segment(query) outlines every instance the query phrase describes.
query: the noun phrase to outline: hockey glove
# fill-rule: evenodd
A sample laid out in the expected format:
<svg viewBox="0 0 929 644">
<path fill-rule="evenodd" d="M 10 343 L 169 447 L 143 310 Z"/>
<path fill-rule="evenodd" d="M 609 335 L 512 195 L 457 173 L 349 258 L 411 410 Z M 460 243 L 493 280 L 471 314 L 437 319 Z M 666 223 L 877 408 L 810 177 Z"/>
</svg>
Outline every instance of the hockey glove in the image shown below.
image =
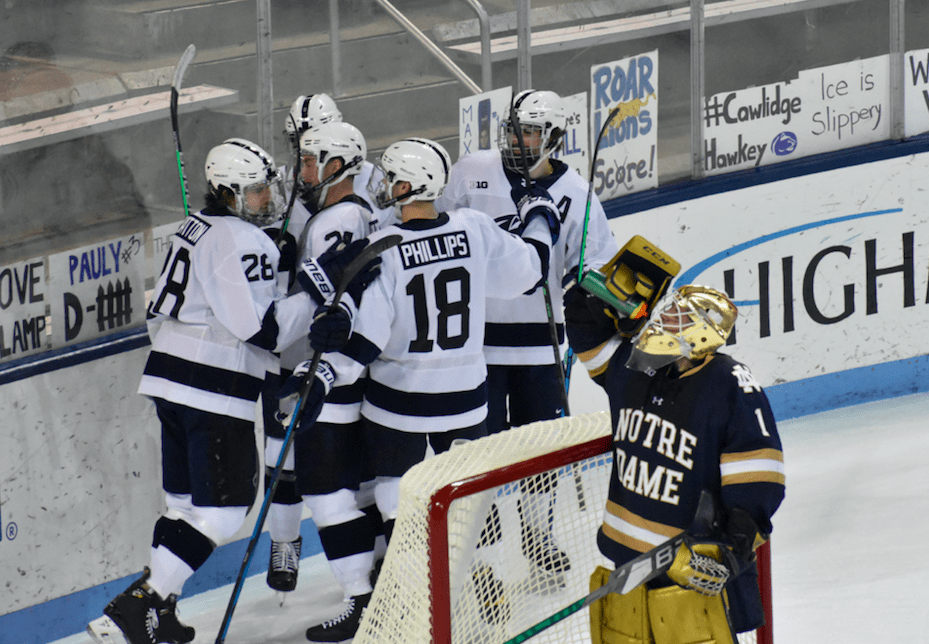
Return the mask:
<svg viewBox="0 0 929 644">
<path fill-rule="evenodd" d="M 335 374 L 330 363 L 321 360 L 317 367 L 316 373 L 312 378 L 312 383 L 306 398 L 302 402 L 296 424 L 296 433 L 303 433 L 315 423 L 321 413 L 324 402 L 335 381 Z M 293 373 L 285 382 L 276 395 L 279 401 L 279 410 L 276 415 L 277 420 L 286 428 L 290 427 L 295 413 L 300 392 L 303 387 L 311 362 L 306 360 L 297 366 Z"/>
<path fill-rule="evenodd" d="M 532 219 L 539 217 L 543 218 L 549 228 L 552 239 L 552 246 L 556 243 L 560 235 L 560 214 L 546 189 L 537 186 L 526 188 L 521 185 L 518 185 L 511 190 L 511 196 L 517 207 L 517 212 L 522 223 L 519 232 L 520 236 L 527 229 Z"/>
<path fill-rule="evenodd" d="M 297 279 L 302 289 L 311 295 L 317 304 L 323 304 L 334 294 L 348 265 L 354 260 L 369 243 L 369 239 L 360 239 L 346 245 L 338 240 L 318 257 L 304 261 L 298 274 Z M 376 257 L 363 267 L 352 280 L 346 291 L 358 304 L 365 288 L 379 275 L 381 258 Z"/>
<path fill-rule="evenodd" d="M 686 534 L 684 542 L 680 547 L 671 566 L 667 572 L 668 577 L 680 586 L 707 596 L 715 596 L 721 593 L 730 577 L 738 574 L 740 567 L 731 549 L 718 541 L 704 540 Z"/>
<path fill-rule="evenodd" d="M 312 349 L 321 353 L 339 351 L 347 344 L 353 328 L 354 307 L 349 300 L 343 298 L 336 307 L 326 304 L 316 309 L 309 333 L 310 345 Z"/>
<path fill-rule="evenodd" d="M 565 292 L 563 301 L 564 305 L 566 330 L 571 348 L 578 353 L 583 353 L 591 350 L 610 340 L 618 332 L 615 319 L 609 315 L 606 303 L 602 300 L 589 292 L 572 280 L 570 288 Z"/>
<path fill-rule="evenodd" d="M 281 241 L 281 228 L 265 228 L 264 231 L 270 238 L 280 248 L 280 258 L 278 266 L 278 271 L 282 273 L 294 271 L 296 268 L 298 256 L 297 242 L 294 236 L 289 232 L 284 232 L 283 237 L 283 241 Z"/>
</svg>

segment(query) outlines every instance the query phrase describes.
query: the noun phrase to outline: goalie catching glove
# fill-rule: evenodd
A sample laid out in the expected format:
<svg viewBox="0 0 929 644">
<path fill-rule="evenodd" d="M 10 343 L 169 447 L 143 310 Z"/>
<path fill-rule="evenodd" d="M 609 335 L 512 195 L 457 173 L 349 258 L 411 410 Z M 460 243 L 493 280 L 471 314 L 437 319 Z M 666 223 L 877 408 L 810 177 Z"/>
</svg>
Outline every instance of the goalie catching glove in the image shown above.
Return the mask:
<svg viewBox="0 0 929 644">
<path fill-rule="evenodd" d="M 324 304 L 335 294 L 337 285 L 341 282 L 343 274 L 348 266 L 363 250 L 369 244 L 369 240 L 365 238 L 347 244 L 341 241 L 337 241 L 318 257 L 304 261 L 297 275 L 297 280 L 303 290 L 310 294 L 317 304 Z M 365 289 L 380 273 L 381 258 L 377 256 L 366 264 L 353 278 L 346 289 L 346 293 L 358 304 Z"/>
<path fill-rule="evenodd" d="M 335 374 L 331 365 L 322 359 L 318 365 L 306 398 L 302 401 L 296 422 L 295 431 L 301 433 L 305 431 L 315 423 L 321 413 L 324 402 L 335 381 Z M 285 428 L 289 428 L 293 420 L 293 416 L 296 411 L 299 395 L 311 365 L 311 361 L 304 361 L 297 366 L 293 373 L 285 382 L 276 395 L 279 402 L 279 409 L 275 417 Z"/>
<path fill-rule="evenodd" d="M 679 273 L 681 267 L 679 263 L 643 237 L 636 235 L 606 264 L 598 270 L 586 271 L 580 280 L 581 288 L 602 300 L 600 307 L 604 314 L 613 319 L 617 331 L 627 338 L 635 335 L 647 321 L 652 307 L 665 293 L 670 285 L 671 279 Z"/>
<path fill-rule="evenodd" d="M 767 535 L 763 534 L 749 514 L 737 506 L 730 513 L 726 529 L 727 542 L 690 534 L 686 535 L 667 574 L 677 585 L 707 596 L 719 595 L 731 577 L 737 576 L 755 561 L 755 550 L 767 540 Z"/>
</svg>

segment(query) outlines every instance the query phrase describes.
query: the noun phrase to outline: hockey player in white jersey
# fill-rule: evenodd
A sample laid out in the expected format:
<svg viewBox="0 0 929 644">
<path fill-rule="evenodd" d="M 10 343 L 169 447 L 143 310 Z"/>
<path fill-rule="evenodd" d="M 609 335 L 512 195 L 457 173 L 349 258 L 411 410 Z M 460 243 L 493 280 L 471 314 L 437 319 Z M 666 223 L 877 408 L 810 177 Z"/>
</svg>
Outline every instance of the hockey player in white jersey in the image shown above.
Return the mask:
<svg viewBox="0 0 929 644">
<path fill-rule="evenodd" d="M 554 203 L 540 195 L 527 197 L 520 208 L 522 238 L 500 229 L 487 215 L 464 207 L 448 213 L 436 211 L 433 203 L 447 182 L 451 164 L 446 150 L 431 140 L 412 138 L 393 143 L 380 157 L 381 183 L 372 189 L 381 207 L 396 207 L 403 223 L 371 234 L 372 242 L 384 235 L 401 234 L 403 242 L 382 254 L 381 273 L 366 290 L 355 317 L 352 338 L 339 353 L 327 353 L 321 365 L 333 375 L 337 384 L 354 382 L 368 367 L 368 375 L 361 408 L 364 449 L 373 474 L 377 476 L 375 495 L 389 537 L 397 512 L 400 477 L 426 456 L 428 444 L 438 453 L 446 451 L 454 439 L 474 439 L 486 435 L 487 395 L 483 339 L 487 297 L 514 298 L 541 285 L 553 241 L 557 239 L 560 224 Z M 307 631 L 308 640 L 315 642 L 342 642 L 353 638 L 371 592 L 347 597 L 344 613 Z"/>
<path fill-rule="evenodd" d="M 279 249 L 260 227 L 272 223 L 283 211 L 282 176 L 272 160 L 263 149 L 246 140 L 233 138 L 210 150 L 205 167 L 208 188 L 206 208 L 182 221 L 152 295 L 147 317 L 152 345 L 138 391 L 152 399 L 162 426 L 162 479 L 167 509 L 154 526 L 150 564 L 142 576 L 104 608 L 104 616 L 90 623 L 87 629 L 99 644 L 182 644 L 194 640 L 194 629 L 179 622 L 175 602 L 187 579 L 204 564 L 217 545 L 229 539 L 242 525 L 256 494 L 258 460 L 254 440 L 255 407 L 266 371 L 277 370 L 275 353 L 307 334 L 316 306 L 307 292 L 286 296 L 277 279 Z M 338 282 L 340 273 L 328 276 Z"/>
<path fill-rule="evenodd" d="M 292 142 L 299 139 L 307 129 L 325 123 L 343 121 L 343 115 L 332 98 L 326 93 L 297 96 L 285 121 L 285 133 Z M 375 165 L 365 159 L 358 173 L 354 175 L 353 186 L 355 194 L 365 200 L 371 208 L 370 227 L 372 231 L 399 222 L 392 208 L 380 209 L 367 194 L 366 189 Z"/>
<path fill-rule="evenodd" d="M 521 129 L 522 142 L 509 116 L 500 121 L 497 150 L 478 151 L 461 157 L 452 169 L 449 185 L 436 203 L 438 210 L 467 207 L 489 214 L 505 230 L 517 220 L 517 197 L 522 194 L 527 169 L 533 188 L 546 190 L 559 209 L 562 234 L 553 248 L 547 279 L 560 352 L 565 337 L 561 287 L 566 276 L 577 269 L 584 241 L 586 208 L 589 184 L 573 169 L 550 155 L 561 147 L 567 122 L 561 97 L 556 92 L 530 89 L 515 94 L 511 104 Z M 562 416 L 564 395 L 549 322 L 549 314 L 542 290 L 510 300 L 491 298 L 487 304 L 487 324 L 484 350 L 488 365 L 488 433 Z M 536 517 L 523 525 L 524 554 L 539 567 L 559 574 L 570 568 L 568 558 L 550 541 L 546 505 L 552 502 L 551 490 L 522 499 L 534 508 L 519 507 L 522 515 Z M 584 256 L 585 265 L 604 266 L 619 250 L 599 201 L 591 201 Z"/>
<path fill-rule="evenodd" d="M 358 503 L 358 510 L 341 512 L 340 498 L 344 495 L 355 495 L 362 483 L 357 446 L 360 442 L 360 410 L 363 380 L 346 387 L 334 387 L 313 431 L 297 434 L 268 514 L 271 545 L 267 584 L 276 590 L 287 593 L 296 587 L 302 543 L 300 528 L 303 504 L 310 508 L 325 552 L 336 578 L 348 596 L 371 591 L 369 574 L 380 524 L 372 494 Z M 317 257 L 333 245 L 367 237 L 369 230 L 370 206 L 354 193 L 353 181 L 366 157 L 366 143 L 360 131 L 349 123 L 330 121 L 310 128 L 301 135 L 299 143 L 302 156 L 302 191 L 310 199 L 314 214 L 305 228 L 300 243 L 304 260 Z M 278 460 L 286 432 L 285 427 L 266 413 L 265 417 L 267 481 Z M 282 353 L 282 374 L 289 374 L 301 362 L 312 358 L 308 338 L 301 338 Z"/>
</svg>

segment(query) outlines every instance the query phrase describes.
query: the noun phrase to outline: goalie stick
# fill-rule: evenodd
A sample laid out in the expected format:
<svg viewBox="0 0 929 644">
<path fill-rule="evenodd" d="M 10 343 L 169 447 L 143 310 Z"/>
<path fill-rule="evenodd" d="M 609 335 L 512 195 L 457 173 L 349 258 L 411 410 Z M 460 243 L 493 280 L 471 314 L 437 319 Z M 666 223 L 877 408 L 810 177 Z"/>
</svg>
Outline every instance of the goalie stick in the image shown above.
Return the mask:
<svg viewBox="0 0 929 644">
<path fill-rule="evenodd" d="M 684 542 L 686 530 L 614 570 L 604 585 L 587 595 L 508 640 L 503 644 L 518 644 L 525 641 L 611 593 L 626 594 L 667 571 L 673 562 L 677 552 Z M 704 490 L 701 494 L 694 520 L 694 524 L 714 525 L 716 509 L 714 499 L 708 491 Z"/>
<path fill-rule="evenodd" d="M 315 351 L 312 360 L 311 365 L 304 378 L 296 405 L 285 435 L 283 445 L 275 468 L 273 472 L 249 543 L 215 642 L 221 644 L 225 641 L 232 615 L 237 604 L 259 538 L 281 475 L 282 470 L 293 441 L 295 427 L 303 411 L 303 405 L 310 391 L 316 371 L 322 357 L 320 351 Z M 346 268 L 331 302 L 331 306 L 336 306 L 352 280 L 365 265 L 386 250 L 400 244 L 403 236 L 394 234 L 386 236 L 368 245 Z"/>
<path fill-rule="evenodd" d="M 184 169 L 181 144 L 179 135 L 178 114 L 178 103 L 182 80 L 187 68 L 192 61 L 196 53 L 196 47 L 191 43 L 182 55 L 176 67 L 172 83 L 170 102 L 170 113 L 176 152 L 176 159 L 180 180 L 185 216 L 189 216 L 188 194 Z"/>
</svg>

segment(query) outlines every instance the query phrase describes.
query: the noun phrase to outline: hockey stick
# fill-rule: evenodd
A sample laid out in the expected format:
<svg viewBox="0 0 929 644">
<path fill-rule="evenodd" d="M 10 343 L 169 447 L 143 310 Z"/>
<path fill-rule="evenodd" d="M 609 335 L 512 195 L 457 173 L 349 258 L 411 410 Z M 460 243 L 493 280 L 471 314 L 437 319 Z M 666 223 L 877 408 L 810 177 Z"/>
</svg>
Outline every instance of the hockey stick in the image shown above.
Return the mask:
<svg viewBox="0 0 929 644">
<path fill-rule="evenodd" d="M 548 325 L 554 354 L 555 364 L 558 371 L 559 380 L 562 397 L 562 416 L 570 416 L 569 402 L 564 368 L 560 353 L 560 347 L 554 315 L 552 300 L 547 275 L 542 286 L 546 309 Z M 520 156 L 527 189 L 531 188 L 532 182 L 526 156 L 526 149 L 522 133 L 522 128 L 516 113 L 515 102 L 511 98 L 510 107 L 510 118 L 520 150 Z"/>
<path fill-rule="evenodd" d="M 525 641 L 611 593 L 625 594 L 666 572 L 674 561 L 677 551 L 684 542 L 686 530 L 614 570 L 605 584 L 585 597 L 573 603 L 508 640 L 503 644 L 518 644 Z M 711 494 L 704 489 L 701 494 L 694 520 L 695 525 L 704 522 L 711 526 L 715 521 L 715 503 Z"/>
<path fill-rule="evenodd" d="M 187 68 L 192 61 L 196 53 L 196 47 L 191 43 L 182 55 L 176 67 L 172 83 L 170 102 L 170 113 L 176 151 L 176 157 L 181 187 L 185 216 L 189 216 L 188 193 L 184 169 L 181 144 L 179 135 L 178 114 L 178 103 L 182 80 Z"/>
<path fill-rule="evenodd" d="M 281 452 L 271 478 L 239 572 L 215 643 L 222 644 L 225 640 L 231 618 L 237 604 L 255 550 L 287 457 L 293 441 L 295 427 L 303 411 L 302 406 L 309 395 L 322 354 L 316 350 L 313 356 L 310 367 L 304 378 L 296 405 L 284 438 Z M 336 306 L 353 278 L 369 262 L 386 250 L 402 242 L 402 235 L 388 235 L 366 246 L 361 252 L 346 268 L 330 304 Z"/>
<path fill-rule="evenodd" d="M 297 190 L 302 159 L 299 137 L 295 137 L 295 146 L 296 157 L 293 175 L 294 181 L 286 212 L 285 211 L 284 222 L 281 229 L 278 244 L 280 248 L 283 248 L 285 234 L 287 230 L 295 201 Z M 288 114 L 295 131 L 297 131 L 297 125 L 293 115 Z"/>
</svg>

